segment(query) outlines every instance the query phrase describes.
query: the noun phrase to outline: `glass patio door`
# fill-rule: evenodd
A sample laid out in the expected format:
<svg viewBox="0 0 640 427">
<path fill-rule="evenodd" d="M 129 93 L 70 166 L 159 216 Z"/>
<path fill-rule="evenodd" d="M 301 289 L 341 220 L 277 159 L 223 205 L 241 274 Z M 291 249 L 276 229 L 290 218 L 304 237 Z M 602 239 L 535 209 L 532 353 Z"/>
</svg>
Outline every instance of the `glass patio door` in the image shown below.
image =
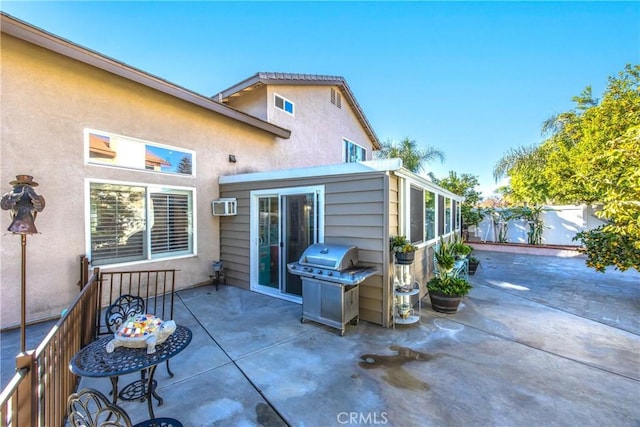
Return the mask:
<svg viewBox="0 0 640 427">
<path fill-rule="evenodd" d="M 252 192 L 252 209 L 255 213 L 252 217 L 252 245 L 252 266 L 251 289 L 295 302 L 302 302 L 302 283 L 299 276 L 290 274 L 286 268 L 287 263 L 298 261 L 303 252 L 309 245 L 322 241 L 322 221 L 323 187 L 307 187 L 299 188 Z"/>
</svg>

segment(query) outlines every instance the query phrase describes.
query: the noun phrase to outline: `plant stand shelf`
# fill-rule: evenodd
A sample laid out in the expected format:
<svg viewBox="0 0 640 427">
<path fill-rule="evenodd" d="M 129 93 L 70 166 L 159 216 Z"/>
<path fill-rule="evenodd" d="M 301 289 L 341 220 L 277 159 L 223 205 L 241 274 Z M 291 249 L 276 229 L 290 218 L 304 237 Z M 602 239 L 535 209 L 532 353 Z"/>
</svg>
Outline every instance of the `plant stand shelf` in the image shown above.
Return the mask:
<svg viewBox="0 0 640 427">
<path fill-rule="evenodd" d="M 393 324 L 394 330 L 396 324 L 401 325 L 407 325 L 419 322 L 421 314 L 421 309 L 420 288 L 419 283 L 414 280 L 413 264 L 396 264 L 394 266 L 394 287 Z M 414 311 L 414 303 L 411 301 L 416 294 L 418 297 L 418 309 Z"/>
</svg>

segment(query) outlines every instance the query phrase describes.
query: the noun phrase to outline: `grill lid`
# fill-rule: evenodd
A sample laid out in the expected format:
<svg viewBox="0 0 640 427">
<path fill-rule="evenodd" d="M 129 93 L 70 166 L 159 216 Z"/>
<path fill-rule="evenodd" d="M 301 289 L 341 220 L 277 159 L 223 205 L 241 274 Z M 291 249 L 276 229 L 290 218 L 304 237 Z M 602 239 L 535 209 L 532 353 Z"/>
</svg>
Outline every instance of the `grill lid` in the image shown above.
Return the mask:
<svg viewBox="0 0 640 427">
<path fill-rule="evenodd" d="M 303 266 L 318 267 L 340 271 L 346 270 L 352 268 L 358 264 L 358 252 L 356 246 L 341 245 L 321 243 L 317 243 L 310 246 L 304 251 L 299 260 L 299 264 Z"/>
</svg>

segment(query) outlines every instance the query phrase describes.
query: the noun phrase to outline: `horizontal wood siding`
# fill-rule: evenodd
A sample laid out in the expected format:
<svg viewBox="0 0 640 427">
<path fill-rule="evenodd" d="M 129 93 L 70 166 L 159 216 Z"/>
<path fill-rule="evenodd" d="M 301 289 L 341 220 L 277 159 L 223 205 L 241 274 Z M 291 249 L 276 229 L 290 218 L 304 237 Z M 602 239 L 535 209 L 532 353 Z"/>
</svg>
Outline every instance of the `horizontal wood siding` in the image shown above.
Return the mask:
<svg viewBox="0 0 640 427">
<path fill-rule="evenodd" d="M 383 299 L 383 276 L 384 247 L 386 243 L 384 217 L 385 209 L 385 174 L 380 174 L 356 177 L 347 181 L 337 181 L 325 184 L 325 242 L 329 243 L 354 245 L 358 247 L 359 264 L 374 266 L 379 272 L 360 284 L 360 319 L 382 325 Z"/>
<path fill-rule="evenodd" d="M 220 187 L 220 197 L 224 198 L 229 197 L 233 197 L 237 199 L 237 215 L 219 217 L 220 223 L 220 258 L 223 263 L 227 284 L 250 290 L 250 190 L 241 188 L 229 190 L 222 186 Z"/>
</svg>

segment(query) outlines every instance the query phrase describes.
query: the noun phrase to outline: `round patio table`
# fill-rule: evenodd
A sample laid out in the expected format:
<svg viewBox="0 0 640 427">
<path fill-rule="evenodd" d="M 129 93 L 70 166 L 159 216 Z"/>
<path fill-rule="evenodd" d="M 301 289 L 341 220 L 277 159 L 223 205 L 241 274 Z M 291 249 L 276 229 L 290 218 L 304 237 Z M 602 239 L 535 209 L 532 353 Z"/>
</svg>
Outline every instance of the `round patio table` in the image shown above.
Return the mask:
<svg viewBox="0 0 640 427">
<path fill-rule="evenodd" d="M 113 391 L 113 403 L 116 404 L 118 395 L 117 385 L 119 376 L 141 371 L 145 369 L 149 369 L 147 382 L 139 387 L 140 397 L 146 397 L 150 418 L 155 418 L 153 410 L 152 395 L 159 401 L 158 405 L 162 405 L 163 400 L 155 391 L 154 375 L 157 365 L 175 356 L 187 347 L 193 337 L 190 328 L 178 325 L 173 333 L 168 337 L 164 343 L 156 345 L 154 354 L 147 354 L 146 348 L 117 347 L 111 354 L 106 351 L 106 345 L 113 339 L 112 335 L 98 339 L 78 351 L 71 360 L 69 366 L 70 371 L 76 375 L 86 377 L 107 377 L 111 380 Z M 141 383 L 141 379 L 135 383 Z"/>
</svg>

